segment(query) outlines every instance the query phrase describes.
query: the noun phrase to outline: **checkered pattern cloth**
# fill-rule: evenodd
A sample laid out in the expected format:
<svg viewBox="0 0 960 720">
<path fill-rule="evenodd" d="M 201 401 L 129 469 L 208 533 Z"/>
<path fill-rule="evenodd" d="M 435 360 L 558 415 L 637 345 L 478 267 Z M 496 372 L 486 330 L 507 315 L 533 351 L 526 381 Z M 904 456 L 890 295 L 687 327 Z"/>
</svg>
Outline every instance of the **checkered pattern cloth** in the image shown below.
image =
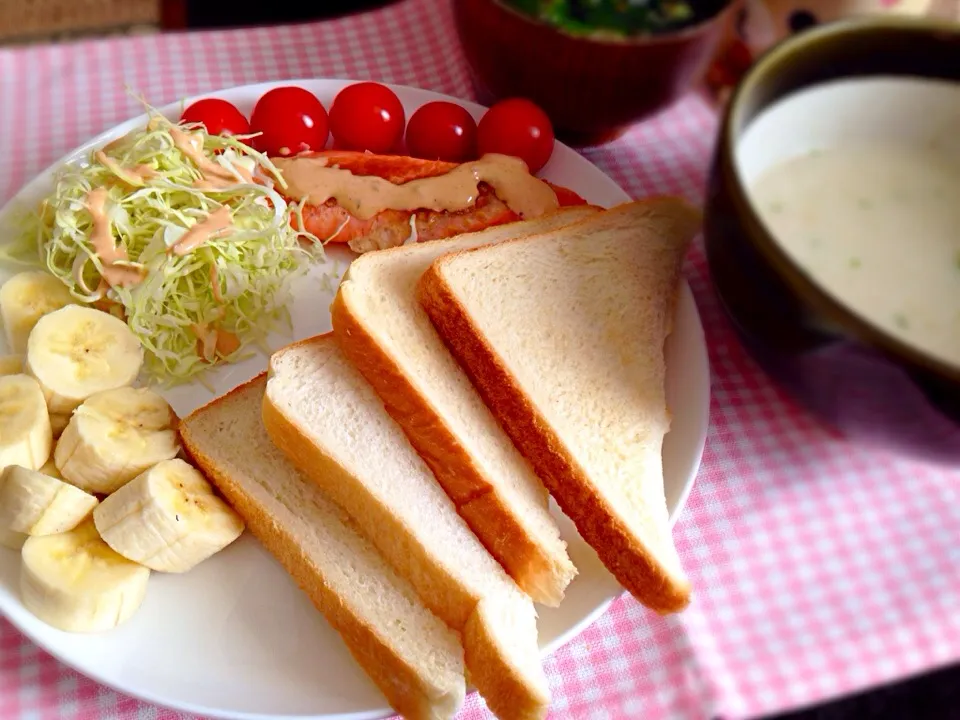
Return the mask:
<svg viewBox="0 0 960 720">
<path fill-rule="evenodd" d="M 960 658 L 960 473 L 920 465 L 845 443 L 794 405 L 771 384 L 736 342 L 711 290 L 702 250 L 695 249 L 686 269 L 707 330 L 713 371 L 712 423 L 699 478 L 674 534 L 696 592 L 692 606 L 681 615 L 664 619 L 654 616 L 629 597 L 621 597 L 598 622 L 546 660 L 555 718 L 738 718 L 775 712 L 895 680 Z M 0 51 L 0 200 L 5 200 L 48 163 L 95 134 L 141 111 L 128 88 L 159 104 L 227 86 L 298 77 L 349 77 L 415 85 L 468 99 L 473 93 L 453 27 L 448 0 L 409 0 L 378 11 L 338 20 L 290 27 L 142 37 Z M 717 120 L 710 106 L 692 96 L 610 144 L 585 154 L 634 196 L 666 191 L 700 199 Z M 0 619 L 0 718 L 119 719 L 181 717 L 109 691 L 63 667 Z M 463 719 L 490 717 L 475 694 L 464 707 Z"/>
</svg>

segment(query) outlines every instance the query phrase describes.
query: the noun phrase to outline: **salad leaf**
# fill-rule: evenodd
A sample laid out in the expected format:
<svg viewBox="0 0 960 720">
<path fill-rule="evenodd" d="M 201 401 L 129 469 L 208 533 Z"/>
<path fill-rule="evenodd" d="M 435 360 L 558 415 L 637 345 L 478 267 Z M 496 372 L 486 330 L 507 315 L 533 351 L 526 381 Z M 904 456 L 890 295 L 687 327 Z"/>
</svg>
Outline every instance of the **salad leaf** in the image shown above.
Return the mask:
<svg viewBox="0 0 960 720">
<path fill-rule="evenodd" d="M 42 202 L 13 248 L 19 252 L 30 246 L 37 261 L 60 279 L 77 299 L 122 316 L 144 346 L 146 372 L 160 382 L 185 381 L 210 368 L 212 359 L 200 340 L 212 329 L 233 339 L 215 357 L 227 361 L 238 359 L 251 344 L 265 345 L 267 335 L 290 324 L 287 310 L 293 281 L 305 272 L 309 260 L 324 251 L 318 239 L 291 226 L 290 215 L 297 212 L 274 188 L 284 182 L 270 160 L 244 143 L 244 138 L 208 135 L 201 126 L 177 126 L 152 110 L 148 124 L 92 153 L 87 162 L 64 166 L 56 175 L 54 192 Z M 113 240 L 126 256 L 112 264 L 137 269 L 143 279 L 133 284 L 109 286 L 104 279 L 104 263 L 93 242 L 94 219 L 87 202 L 88 193 L 99 187 L 107 190 L 106 212 Z M 232 226 L 182 255 L 170 250 L 189 229 L 225 205 L 229 210 Z M 210 184 L 198 164 L 177 146 L 173 133 L 190 132 L 196 147 L 230 179 Z"/>
</svg>

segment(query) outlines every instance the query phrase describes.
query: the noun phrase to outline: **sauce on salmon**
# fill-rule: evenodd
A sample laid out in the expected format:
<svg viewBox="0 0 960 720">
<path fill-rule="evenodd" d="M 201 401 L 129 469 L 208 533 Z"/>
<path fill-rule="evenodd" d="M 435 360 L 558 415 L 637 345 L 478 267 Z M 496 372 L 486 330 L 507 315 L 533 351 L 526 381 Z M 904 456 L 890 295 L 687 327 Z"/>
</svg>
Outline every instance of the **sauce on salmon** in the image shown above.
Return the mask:
<svg viewBox="0 0 960 720">
<path fill-rule="evenodd" d="M 504 155 L 488 154 L 478 160 L 458 165 L 443 175 L 413 179 L 399 185 L 376 175 L 357 175 L 346 168 L 330 166 L 324 157 L 276 158 L 274 162 L 287 184 L 287 193 L 295 199 L 319 205 L 333 199 L 355 217 L 362 220 L 369 219 L 386 210 L 429 210 L 449 212 L 461 211 L 474 205 L 479 195 L 481 183 L 486 183 L 507 206 L 521 217 L 531 218 L 540 216 L 558 207 L 557 195 L 546 183 L 530 174 L 522 160 Z"/>
<path fill-rule="evenodd" d="M 329 151 L 273 160 L 288 186 L 280 191 L 290 200 L 306 201 L 302 213 L 304 229 L 325 242 L 342 242 L 359 252 L 398 246 L 415 236 L 418 241 L 439 239 L 543 214 L 560 206 L 586 204 L 575 192 L 552 185 L 529 174 L 521 161 L 507 156 L 489 155 L 476 161 L 460 164 L 356 152 Z"/>
</svg>

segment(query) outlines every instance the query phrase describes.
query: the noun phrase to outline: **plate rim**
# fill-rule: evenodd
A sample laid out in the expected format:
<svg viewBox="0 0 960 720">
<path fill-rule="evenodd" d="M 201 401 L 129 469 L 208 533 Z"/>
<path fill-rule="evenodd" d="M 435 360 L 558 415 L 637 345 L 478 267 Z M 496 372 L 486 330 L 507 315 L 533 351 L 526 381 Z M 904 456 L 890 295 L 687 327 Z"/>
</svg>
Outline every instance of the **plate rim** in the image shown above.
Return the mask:
<svg viewBox="0 0 960 720">
<path fill-rule="evenodd" d="M 15 621 L 1 605 L 0 614 L 19 632 L 40 649 L 77 673 L 116 692 L 156 706 L 207 717 L 228 720 L 379 720 L 393 716 L 395 712 L 389 707 L 345 713 L 308 714 L 288 713 L 283 715 L 229 711 L 163 698 L 141 689 L 132 689 L 101 675 L 96 669 L 81 668 L 31 632 L 30 627 Z M 697 332 L 697 344 L 702 356 L 700 381 L 706 389 L 699 408 L 697 437 L 692 451 L 690 468 L 675 507 L 669 514 L 669 525 L 672 530 L 684 508 L 698 476 L 708 434 L 711 397 L 711 374 L 703 323 L 689 282 L 684 275 L 681 282 L 682 292 L 688 295 Z M 86 155 L 90 150 L 120 136 L 149 119 L 148 111 L 115 124 L 76 146 L 29 178 L 0 208 L 0 217 L 6 217 L 16 211 L 23 195 L 29 195 L 32 188 L 49 181 L 63 165 Z M 320 83 L 346 85 L 364 80 L 330 77 L 292 78 L 224 87 L 185 97 L 151 108 L 167 116 L 197 100 L 240 91 L 263 93 L 270 89 L 289 85 L 310 86 Z M 540 650 L 541 660 L 558 650 L 596 622 L 625 591 L 621 586 L 619 591 L 604 601 Z M 488 108 L 477 102 L 427 88 L 388 82 L 381 82 L 391 89 L 429 95 L 434 99 L 452 101 L 465 107 L 476 119 Z M 633 199 L 619 184 L 586 157 L 558 140 L 556 145 L 594 167 L 604 179 L 607 191 L 627 202 Z M 549 162 L 544 170 L 549 171 Z"/>
</svg>

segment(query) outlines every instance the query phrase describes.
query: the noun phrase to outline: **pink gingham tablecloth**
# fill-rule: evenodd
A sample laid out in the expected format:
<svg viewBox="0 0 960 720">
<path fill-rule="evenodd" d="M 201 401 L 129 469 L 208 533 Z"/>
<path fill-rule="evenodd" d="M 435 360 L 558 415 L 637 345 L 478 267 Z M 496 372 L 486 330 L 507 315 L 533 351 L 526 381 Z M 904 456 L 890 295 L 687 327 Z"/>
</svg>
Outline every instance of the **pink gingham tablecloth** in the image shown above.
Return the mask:
<svg viewBox="0 0 960 720">
<path fill-rule="evenodd" d="M 776 712 L 889 681 L 960 659 L 960 474 L 885 456 L 843 442 L 787 400 L 761 373 L 736 342 L 711 290 L 702 250 L 695 249 L 687 269 L 708 335 L 713 373 L 711 428 L 698 481 L 674 534 L 696 592 L 692 606 L 680 616 L 660 619 L 625 596 L 588 630 L 546 660 L 556 718 L 739 718 Z M 410 84 L 470 99 L 473 93 L 453 28 L 448 0 L 408 0 L 385 9 L 339 20 L 297 26 L 120 39 L 0 51 L 0 202 L 59 156 L 95 134 L 141 111 L 128 89 L 158 104 L 228 86 L 295 77 L 349 77 Z M 693 96 L 611 144 L 585 154 L 634 196 L 667 191 L 700 200 L 716 125 L 713 110 Z M 177 713 L 153 708 L 96 685 L 56 662 L 0 619 L 0 719 L 179 718 Z M 461 716 L 466 719 L 490 717 L 480 700 L 472 695 Z"/>
</svg>

